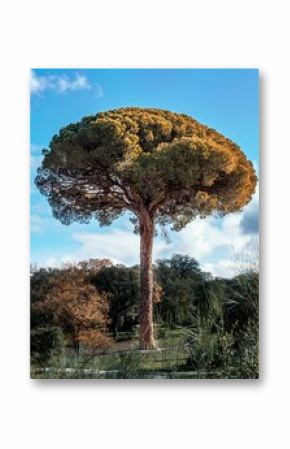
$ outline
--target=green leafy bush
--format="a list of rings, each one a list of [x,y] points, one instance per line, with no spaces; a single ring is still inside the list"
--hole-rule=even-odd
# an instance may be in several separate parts
[[[30,342],[31,346],[31,363],[37,365],[42,366],[46,364],[53,356],[57,356],[61,354],[63,350],[64,346],[64,339],[63,335],[61,331],[58,327],[48,326],[50,327],[40,327],[36,328],[31,331],[31,338]]]

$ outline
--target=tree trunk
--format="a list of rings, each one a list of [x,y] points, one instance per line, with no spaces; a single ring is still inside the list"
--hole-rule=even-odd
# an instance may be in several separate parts
[[[140,349],[146,350],[155,348],[155,345],[153,331],[153,282],[152,259],[153,240],[154,232],[154,221],[147,211],[139,215],[140,231]]]

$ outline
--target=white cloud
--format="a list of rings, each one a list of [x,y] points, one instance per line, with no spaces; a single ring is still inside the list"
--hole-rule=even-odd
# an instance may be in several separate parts
[[[36,263],[37,267],[50,268],[54,267],[55,268],[59,268],[63,266],[64,264],[77,262],[77,261],[74,256],[70,255],[65,255],[60,257],[52,256],[48,257],[39,263]]]
[[[201,267],[203,271],[207,272],[211,272],[214,276],[221,277],[225,277],[230,278],[237,275],[250,270],[255,270],[255,271],[259,269],[259,259],[258,240],[257,235],[255,238],[251,238],[248,243],[244,246],[240,252],[235,252],[233,251],[230,253],[228,259],[226,256],[212,262],[201,263]]]
[[[32,72],[31,70],[31,74],[30,85],[31,93],[40,93],[44,91],[47,87],[47,77],[38,77],[33,70]]]
[[[208,263],[202,264],[202,267],[203,271],[212,273],[214,277],[223,277],[230,278],[238,274],[240,271],[241,266],[236,263],[233,259],[223,259],[214,263]]]
[[[188,225],[185,229],[181,231],[178,239],[177,252],[190,255],[198,260],[211,256],[218,251],[228,252],[229,250],[240,251],[249,241],[250,237],[242,234],[240,230],[241,215],[235,214],[224,218],[218,221],[212,217],[205,219],[197,219]]]
[[[174,246],[174,252],[189,255],[197,259],[205,271],[209,271],[216,276],[232,277],[244,268],[249,266],[249,258],[253,255],[255,258],[255,247],[257,243],[258,234],[254,229],[249,232],[245,232],[244,223],[258,210],[259,206],[258,189],[252,200],[240,213],[231,214],[226,216],[222,219],[217,220],[212,217],[205,219],[197,219],[188,225],[185,229],[180,232],[178,237]]]
[[[139,263],[139,253],[140,237],[129,230],[124,230],[112,229],[105,233],[85,233],[79,232],[73,234],[72,239],[81,243],[81,247],[77,255],[78,259],[87,258],[109,258],[116,263],[132,264]],[[154,259],[160,257],[164,252],[168,250],[168,247],[164,241],[159,239],[154,242],[154,251],[153,255]]]
[[[53,91],[57,93],[64,93],[68,91],[85,90],[94,89],[97,97],[101,97],[103,95],[103,91],[101,86],[97,84],[93,86],[86,77],[87,76],[77,73],[73,73],[70,77],[66,74],[54,75],[37,75],[32,69],[31,74],[31,80],[30,85],[32,94],[41,94],[48,90]]]
[[[77,73],[76,73],[74,77],[70,79],[68,76],[59,76],[55,78],[55,82],[56,90],[61,93],[66,91],[69,90],[89,89],[92,87],[91,86],[86,77]]]

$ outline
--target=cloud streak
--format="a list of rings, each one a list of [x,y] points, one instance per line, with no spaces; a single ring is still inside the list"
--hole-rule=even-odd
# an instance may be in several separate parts
[[[96,97],[103,97],[103,92],[102,87],[98,84],[92,85],[89,81],[86,76],[79,73],[73,73],[70,77],[66,74],[54,75],[40,75],[36,74],[36,72],[32,70],[30,84],[31,94],[40,95],[47,91],[51,91],[58,94],[62,94],[70,91],[89,90],[93,90]]]

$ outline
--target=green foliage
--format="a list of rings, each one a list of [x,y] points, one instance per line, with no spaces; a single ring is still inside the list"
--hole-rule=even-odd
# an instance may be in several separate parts
[[[87,222],[92,218],[98,219],[101,224],[109,224],[127,209],[137,216],[144,208],[155,218],[155,222],[163,225],[170,223],[178,230],[198,215],[205,216],[213,212],[224,213],[238,210],[250,200],[256,186],[256,176],[251,162],[247,160],[239,146],[212,129],[183,114],[178,114],[158,109],[143,109],[130,107],[96,114],[95,116],[84,117],[80,122],[66,126],[51,141],[49,149],[44,150],[44,159],[36,178],[36,185],[47,198],[53,210],[53,215],[66,225],[74,221]]]
[[[239,327],[241,328],[248,323],[250,319],[254,320],[257,324],[259,317],[259,274],[251,271],[250,272],[244,273],[237,276],[231,280],[227,281],[226,300],[225,321],[227,326],[230,327],[234,323],[239,322]]]
[[[154,305],[159,324],[154,326],[160,351],[136,352],[137,342],[132,331],[137,322],[139,289],[139,267],[109,266],[110,262],[91,261],[79,264],[78,268],[73,268],[73,275],[68,278],[68,267],[59,270],[45,269],[36,270],[31,278],[31,298],[32,302],[31,363],[36,377],[55,378],[150,378],[155,377],[186,378],[213,378],[254,379],[259,377],[258,319],[259,279],[258,273],[251,271],[243,273],[231,279],[212,279],[209,275],[202,272],[197,261],[187,256],[175,255],[171,258],[158,260],[155,269],[155,276],[162,288],[162,300]],[[62,304],[65,299],[69,300],[73,281],[76,288],[74,292],[74,304],[81,309],[74,317],[77,318],[81,313],[83,325],[87,312],[83,317],[82,308],[83,302],[78,300],[78,294],[85,295],[96,287],[107,294],[112,322],[122,337],[111,348],[94,349],[82,346],[80,352],[70,347],[71,338],[65,341],[61,329],[70,337],[68,319],[63,320],[62,308],[46,309],[38,306],[48,294],[57,301],[54,305]],[[59,296],[59,285],[64,289],[65,296]],[[86,325],[82,330],[87,331]],[[95,306],[92,302],[94,314]]]
[[[160,272],[163,268],[163,272],[165,269],[170,270],[171,274],[184,279],[187,278],[196,278],[201,272],[199,264],[195,259],[185,255],[175,254],[169,259],[161,259],[157,260],[158,268]]]
[[[114,361],[114,367],[117,372],[117,378],[124,379],[134,379],[139,378],[143,375],[140,373],[141,363],[141,359],[139,355],[133,352],[131,353],[122,353],[118,354]]]
[[[64,348],[65,343],[63,335],[61,329],[57,327],[50,326],[48,327],[37,327],[31,331],[31,338],[30,342],[31,346],[31,359],[32,363],[36,364],[41,366],[47,364],[52,357],[59,356],[62,352]]]
[[[219,329],[215,334],[208,329],[200,327],[197,333],[189,332],[187,346],[189,354],[187,361],[188,368],[198,371],[199,377],[210,378],[259,378],[258,330],[256,322],[250,321],[242,332],[235,334],[233,332],[227,332],[223,329]]]
[[[200,377],[226,378],[259,378],[259,343],[258,304],[258,273],[248,272],[229,280],[218,279],[210,282],[207,288],[207,294],[208,306],[206,312],[201,315],[197,314],[194,328],[186,331],[187,335],[187,347],[189,354],[187,362],[189,368],[197,370]]]
[[[204,277],[197,261],[189,256],[175,255],[170,259],[163,259],[157,260],[155,271],[157,281],[162,288],[163,296],[161,303],[156,308],[156,315],[165,323],[170,326],[180,325],[187,326],[192,324],[195,316],[197,307],[204,304]]]
[[[119,331],[132,331],[137,322],[139,298],[139,270],[135,268],[129,268],[122,266],[113,266],[101,269],[97,274],[92,276],[91,279],[92,284],[101,292],[105,292],[109,294],[109,305],[110,329],[116,338]]]
[[[33,329],[37,327],[51,325],[55,324],[52,313],[46,310],[42,310],[35,306],[44,299],[51,289],[51,282],[54,277],[58,275],[58,270],[49,268],[47,269],[41,268],[38,270],[36,270],[30,278],[30,295],[31,313],[30,317],[31,321],[31,328]]]

